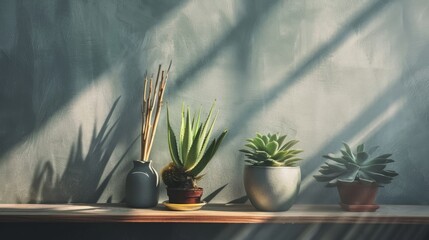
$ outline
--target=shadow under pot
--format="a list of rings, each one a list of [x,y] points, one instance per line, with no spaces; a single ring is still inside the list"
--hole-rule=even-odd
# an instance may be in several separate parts
[[[347,211],[360,212],[372,212],[378,209],[380,207],[375,202],[376,197],[378,189],[378,185],[375,183],[348,182],[343,182],[339,181],[336,183],[341,202],[340,203],[341,208]]]
[[[202,203],[201,202],[201,198],[203,194],[203,188],[189,188],[191,189],[183,188],[167,188],[167,194],[169,198],[169,203],[188,204]]]
[[[263,211],[287,211],[293,204],[299,192],[301,180],[301,172],[299,167],[285,167],[281,166],[277,167],[263,166],[258,166],[246,165],[244,169],[244,182],[246,193],[253,206],[257,209]]]
[[[125,201],[129,207],[142,208],[151,208],[157,206],[159,198],[159,179],[158,174],[152,166],[152,161],[133,161],[134,165],[133,169],[128,173],[126,180],[126,186]]]

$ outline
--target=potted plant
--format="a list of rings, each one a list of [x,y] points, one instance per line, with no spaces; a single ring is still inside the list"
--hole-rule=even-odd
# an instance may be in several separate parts
[[[385,184],[389,184],[398,173],[392,170],[386,170],[387,164],[395,161],[390,158],[392,154],[384,154],[374,157],[370,157],[378,147],[373,147],[366,152],[364,144],[358,145],[354,153],[348,144],[344,143],[344,150],[341,150],[341,156],[337,157],[332,154],[324,155],[327,160],[324,165],[322,165],[319,171],[321,173],[313,177],[318,181],[323,182],[328,182],[327,187],[336,186],[341,200],[340,206],[345,210],[350,211],[374,211],[380,207],[375,202],[377,191],[379,187]]]
[[[210,142],[210,138],[216,121],[217,115],[211,121],[214,105],[213,104],[205,121],[200,123],[201,110],[191,118],[191,112],[188,107],[186,111],[182,106],[181,125],[179,139],[176,139],[176,135],[172,128],[170,120],[169,110],[167,106],[168,143],[172,162],[167,165],[162,171],[162,178],[167,187],[167,194],[169,198],[167,204],[200,204],[203,192],[203,188],[197,186],[197,181],[203,177],[200,174],[214,156],[226,134],[228,130],[225,130],[216,138]]]
[[[265,135],[257,134],[255,138],[247,139],[246,149],[239,150],[244,153],[247,158],[244,162],[248,163],[244,168],[244,184],[246,193],[253,206],[257,209],[263,211],[286,211],[292,206],[299,192],[301,180],[301,172],[299,167],[295,164],[302,159],[296,155],[304,151],[291,148],[299,142],[296,140],[291,140],[283,144],[284,140],[286,139],[286,135],[280,136],[276,134],[269,134]]]
[[[129,207],[148,208],[156,206],[158,204],[159,192],[159,178],[156,170],[152,167],[150,158],[149,158],[158,125],[165,90],[169,72],[171,65],[171,61],[167,71],[162,70],[161,65],[159,65],[156,80],[152,77],[148,78],[147,73],[144,82],[143,97],[141,109],[141,154],[139,160],[134,161],[134,166],[128,174],[126,180],[125,201]]]

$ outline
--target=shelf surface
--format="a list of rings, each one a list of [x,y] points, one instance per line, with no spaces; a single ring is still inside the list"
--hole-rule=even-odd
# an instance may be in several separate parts
[[[168,223],[344,223],[389,224],[429,224],[429,206],[421,205],[383,205],[375,212],[343,212],[338,205],[294,205],[288,212],[263,212],[257,211],[250,205],[239,204],[235,205],[215,204],[209,204],[197,211],[174,211],[168,210],[162,205],[152,209],[141,209],[131,208],[118,204],[0,204],[0,222],[115,222],[145,222]]]

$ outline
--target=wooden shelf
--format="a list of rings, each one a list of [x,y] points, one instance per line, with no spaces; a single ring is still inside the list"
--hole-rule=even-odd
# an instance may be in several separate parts
[[[0,204],[0,222],[137,222],[176,223],[345,223],[388,224],[429,224],[429,206],[387,205],[383,205],[375,212],[345,212],[335,205],[295,205],[289,211],[283,212],[262,212],[256,211],[251,205],[235,205],[213,204],[205,205],[202,210],[188,212],[167,210],[163,206],[159,206],[153,209],[138,209],[128,208],[119,204],[65,204],[61,205],[57,204],[53,205],[49,204]]]

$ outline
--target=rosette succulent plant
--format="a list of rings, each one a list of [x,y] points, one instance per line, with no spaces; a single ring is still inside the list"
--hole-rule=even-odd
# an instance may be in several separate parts
[[[244,160],[249,164],[257,166],[295,166],[298,161],[303,160],[295,156],[298,154],[304,151],[303,150],[295,149],[290,149],[300,141],[295,140],[291,140],[283,144],[284,140],[286,139],[287,135],[279,136],[276,134],[269,134],[265,135],[257,134],[255,138],[246,139],[247,143],[245,145],[248,149],[242,149],[238,151],[243,152],[248,159]]]
[[[213,139],[210,144],[210,138],[216,121],[217,115],[211,120],[213,113],[214,104],[213,104],[205,121],[200,124],[201,108],[195,116],[191,117],[190,109],[182,107],[181,125],[179,138],[178,141],[170,123],[170,119],[168,107],[167,108],[168,139],[169,151],[171,156],[172,162],[165,167],[162,171],[162,178],[165,184],[170,188],[196,188],[196,181],[203,177],[200,174],[214,156],[227,132],[225,129],[217,138]]]
[[[383,154],[375,157],[371,157],[371,153],[372,155],[378,147],[374,147],[366,151],[364,144],[359,145],[356,150],[356,152],[353,152],[348,144],[344,143],[344,150],[341,150],[341,156],[337,157],[332,154],[324,155],[324,158],[329,159],[321,167],[319,171],[321,173],[313,177],[318,181],[323,182],[328,182],[327,186],[335,186],[337,181],[348,182],[375,183],[380,186],[384,184],[389,184],[398,173],[392,170],[386,170],[387,164],[395,161],[389,157],[393,154]]]

